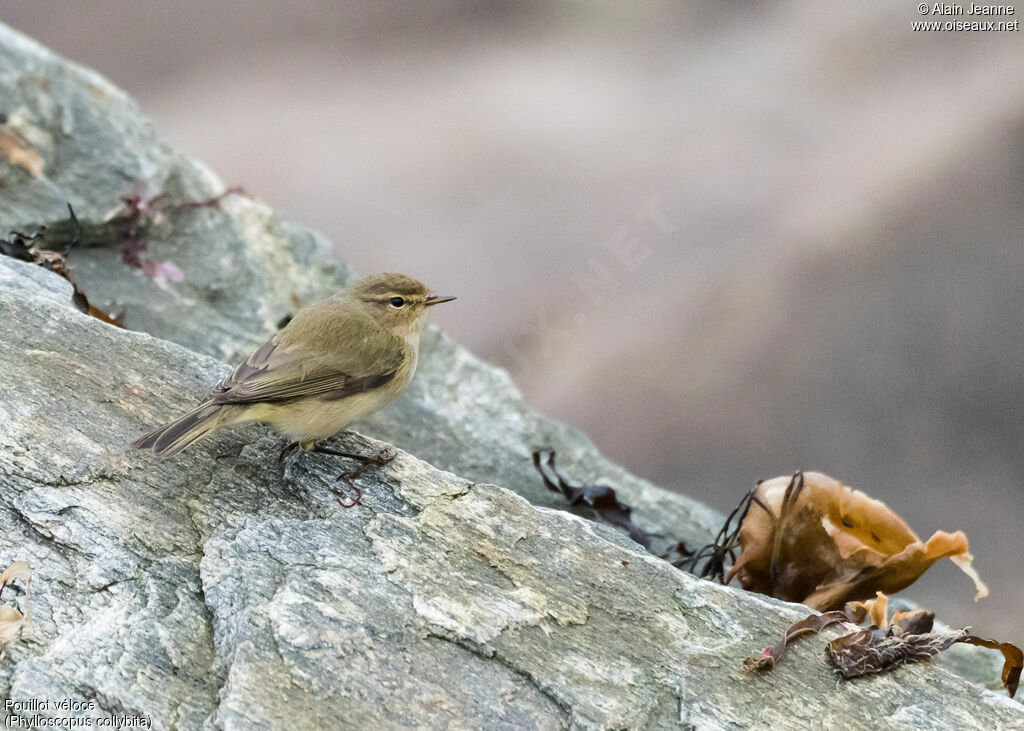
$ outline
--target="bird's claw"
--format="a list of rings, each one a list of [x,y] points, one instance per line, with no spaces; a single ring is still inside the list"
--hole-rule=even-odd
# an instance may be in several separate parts
[[[370,460],[367,464],[378,467],[383,467],[393,462],[397,456],[397,453],[389,453],[387,449],[382,449],[372,458]]]
[[[336,498],[343,508],[349,508],[362,504],[361,499],[362,491],[354,484],[354,480],[361,476],[371,468],[376,467],[383,467],[393,462],[398,453],[390,454],[385,448],[372,457],[364,458],[360,466],[355,469],[338,476],[335,481],[344,481],[350,488],[356,492],[356,497],[351,503],[347,504],[343,503],[340,498]]]
[[[349,503],[345,504],[337,494],[335,496],[337,501],[342,508],[347,509],[357,506],[362,505],[361,500],[362,493],[361,489],[356,486],[352,480],[346,473],[338,477],[336,481],[343,480],[345,481],[349,488],[355,491],[355,498]]]
[[[278,459],[278,463],[283,462],[295,449],[299,447],[299,442],[295,441],[297,442],[292,442],[285,445],[280,454]]]

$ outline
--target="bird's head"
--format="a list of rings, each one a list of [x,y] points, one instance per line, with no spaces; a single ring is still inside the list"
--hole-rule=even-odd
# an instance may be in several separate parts
[[[422,283],[405,275],[394,273],[384,273],[369,276],[355,283],[346,292],[354,304],[383,327],[402,338],[421,331],[429,308],[437,304],[454,300],[456,297],[435,295]]]

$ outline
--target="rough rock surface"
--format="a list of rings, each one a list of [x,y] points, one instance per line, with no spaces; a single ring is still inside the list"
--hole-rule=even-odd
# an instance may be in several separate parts
[[[159,728],[327,727],[340,722],[353,727],[410,725],[492,727],[731,727],[800,724],[839,727],[993,727],[1024,717],[1024,707],[934,667],[918,666],[884,678],[837,684],[819,644],[809,641],[771,676],[746,676],[740,659],[775,640],[784,625],[807,610],[695,579],[654,558],[614,530],[566,513],[536,507],[505,488],[465,480],[403,453],[388,469],[363,478],[364,506],[343,511],[333,499],[338,463],[319,455],[304,455],[287,474],[275,458],[280,440],[260,426],[231,432],[176,459],[162,461],[123,446],[160,415],[186,408],[198,387],[225,372],[225,365],[149,335],[118,330],[73,310],[67,283],[33,265],[0,260],[0,304],[9,316],[2,320],[0,466],[4,557],[27,559],[35,568],[34,637],[11,646],[0,679],[9,698],[93,698],[103,712],[148,715]],[[353,435],[346,445],[364,451],[374,447]]]
[[[144,232],[150,258],[173,261],[184,273],[184,282],[168,283],[145,278],[120,263],[122,241],[90,238],[71,255],[77,284],[100,309],[124,308],[124,324],[228,362],[246,355],[273,333],[282,318],[342,287],[347,280],[347,270],[319,237],[285,222],[268,207],[241,196],[227,196],[218,208],[182,209],[182,202],[204,200],[223,192],[223,186],[208,172],[169,148],[125,93],[94,73],[69,63],[0,23],[0,103],[9,129],[43,158],[42,177],[38,178],[0,155],[0,230],[26,230],[67,218],[65,201],[70,202],[88,230],[124,208],[120,197],[138,192],[146,198],[162,194],[161,212]],[[500,482],[537,504],[561,506],[561,498],[548,492],[536,478],[528,458],[533,447],[546,444],[558,448],[561,462],[582,479],[602,478],[616,485],[627,500],[638,504],[638,521],[652,529],[667,525],[673,535],[703,542],[717,529],[718,515],[696,501],[657,489],[602,458],[583,434],[528,410],[505,371],[490,368],[433,328],[424,338],[421,365],[415,381],[398,403],[366,424],[361,430],[404,448],[435,465],[474,480]],[[198,398],[210,384],[203,384],[194,391]],[[737,500],[747,488],[739,486]]]
[[[268,334],[279,317],[341,284],[346,273],[316,237],[287,225],[264,206],[236,196],[217,208],[171,210],[150,231],[150,254],[180,265],[186,281],[160,286],[121,265],[118,241],[81,248],[72,255],[80,285],[95,303],[125,302],[127,325],[153,334],[119,330],[74,310],[68,283],[36,266],[0,259],[0,561],[28,560],[35,570],[30,601],[36,632],[9,647],[0,668],[2,695],[16,699],[92,699],[99,715],[142,714],[158,728],[519,727],[741,728],[750,726],[876,728],[998,728],[1024,722],[1024,707],[929,664],[851,683],[837,683],[818,642],[806,641],[770,676],[747,676],[740,660],[775,640],[806,609],[697,580],[654,558],[613,529],[547,507],[561,504],[540,485],[528,461],[530,446],[553,444],[575,476],[614,482],[647,527],[701,541],[718,518],[700,504],[659,490],[601,459],[583,435],[529,412],[504,373],[489,368],[436,332],[426,341],[420,371],[408,394],[365,429],[406,449],[392,465],[361,478],[364,505],[344,511],[333,497],[340,465],[322,455],[304,455],[287,471],[275,460],[282,440],[257,425],[227,433],[163,462],[124,446],[148,426],[193,404],[228,368],[218,358],[234,356]],[[108,84],[0,26],[0,109],[44,161],[41,176],[0,156],[0,212],[5,230],[56,221],[68,199],[86,222],[101,222],[134,187],[195,200],[217,194],[220,184],[163,144],[130,102]],[[352,449],[373,449],[363,436],[341,438]]]

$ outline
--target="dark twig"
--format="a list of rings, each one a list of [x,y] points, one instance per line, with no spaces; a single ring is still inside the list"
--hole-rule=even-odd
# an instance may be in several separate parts
[[[27,243],[40,238],[46,229],[44,225],[35,233],[31,235],[27,235],[17,231],[9,231],[10,239],[0,239],[0,253],[18,260],[35,263],[38,260],[36,254],[32,250],[32,246]]]
[[[712,543],[701,547],[691,558],[673,562],[676,566],[681,567],[703,578],[710,578],[725,584],[726,568],[735,563],[739,542],[740,530],[752,503],[765,507],[755,495],[756,485],[741,500],[729,515]],[[701,561],[705,562],[698,570]]]
[[[68,258],[74,246],[78,244],[81,238],[83,229],[70,203],[66,203],[69,215],[69,219],[74,228],[74,234],[71,240],[69,240],[62,252],[63,258]]]
[[[630,537],[636,542],[652,553],[652,541],[656,538],[664,538],[659,534],[642,531],[632,520],[632,507],[619,501],[613,488],[605,486],[581,486],[572,484],[567,477],[555,464],[555,451],[550,448],[538,448],[532,454],[533,463],[549,490],[562,494],[572,506],[586,504],[595,510],[602,519],[611,524],[626,530]],[[683,542],[679,540],[663,558],[675,551],[685,556],[690,555]]]
[[[67,242],[62,252],[41,249],[27,242],[39,241],[42,245],[46,237],[47,227],[42,225],[33,235],[28,235],[12,230],[10,240],[0,239],[0,253],[24,261],[36,264],[57,274],[67,280],[73,286],[72,303],[79,311],[118,327],[124,327],[119,321],[91,305],[83,291],[78,288],[71,274],[68,258],[74,246],[79,243],[82,233],[82,227],[70,203],[67,203],[70,223],[73,229],[73,235]],[[54,223],[53,230],[63,227],[63,222]]]
[[[713,541],[694,552],[689,551],[683,541],[678,542],[662,554],[652,550],[653,539],[664,537],[659,534],[645,532],[634,524],[631,517],[632,507],[618,500],[614,489],[606,486],[582,486],[573,484],[555,464],[555,452],[548,447],[534,450],[532,457],[533,462],[548,489],[563,495],[570,505],[586,504],[593,508],[602,519],[627,531],[632,539],[659,557],[668,560],[674,553],[680,556],[670,562],[675,566],[704,578],[712,579],[724,584],[728,568],[735,563],[739,547],[740,530],[753,504],[767,511],[767,507],[755,496],[756,487],[748,492],[728,516]],[[795,501],[802,487],[802,482],[791,486],[789,497]],[[802,473],[793,476],[795,484],[798,476],[802,481]]]

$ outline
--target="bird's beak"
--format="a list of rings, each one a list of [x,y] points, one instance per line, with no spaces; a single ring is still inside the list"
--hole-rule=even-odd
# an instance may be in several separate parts
[[[440,296],[432,294],[426,298],[425,302],[425,306],[429,307],[438,304],[451,301],[457,298],[453,296]]]

